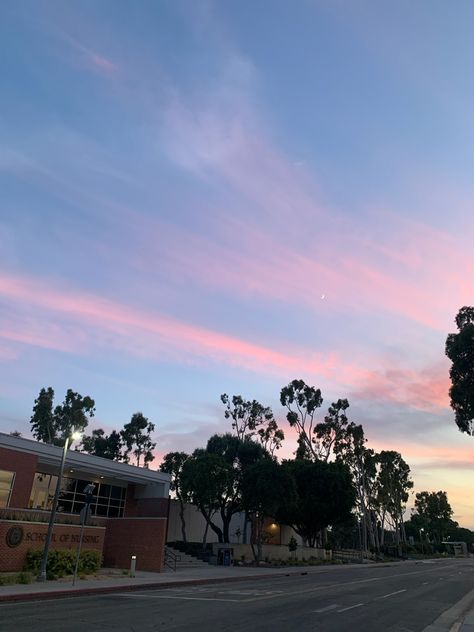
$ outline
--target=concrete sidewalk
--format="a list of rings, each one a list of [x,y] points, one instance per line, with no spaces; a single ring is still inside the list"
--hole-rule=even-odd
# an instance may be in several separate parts
[[[474,632],[474,606],[470,610],[460,623],[460,627],[452,631],[454,632]]]

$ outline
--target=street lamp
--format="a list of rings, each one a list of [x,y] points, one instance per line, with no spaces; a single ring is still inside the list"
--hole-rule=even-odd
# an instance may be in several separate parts
[[[421,548],[422,556],[424,553],[423,536],[425,530],[423,529],[425,528],[420,528],[419,532],[420,534],[420,538]]]
[[[43,554],[40,569],[37,578],[37,582],[46,582],[46,570],[49,551],[52,535],[59,496],[67,452],[72,442],[81,438],[81,432],[73,432],[71,436],[66,436],[61,461],[60,468],[57,480],[55,492],[52,505],[50,517],[47,534],[44,546]]]

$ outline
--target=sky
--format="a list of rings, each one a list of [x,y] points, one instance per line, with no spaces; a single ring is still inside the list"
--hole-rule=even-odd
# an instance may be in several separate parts
[[[369,448],[399,450],[412,469],[415,491],[447,490],[456,521],[474,529],[473,469],[474,439],[457,431],[449,404],[449,363],[443,350],[459,307],[474,304],[473,186],[474,149],[473,2],[359,0],[159,1],[85,0],[79,3],[14,0],[0,5],[0,432],[20,431],[27,437],[33,402],[42,387],[53,386],[59,404],[68,387],[96,399],[96,414],[91,428],[118,429],[140,410],[156,425],[157,460],[168,451],[202,448],[210,435],[231,430],[220,401],[220,393],[239,394],[271,406],[288,435],[280,455],[290,457],[296,446],[278,398],[281,387],[298,377],[323,390],[322,415],[333,400],[348,397],[350,419],[364,426]]]

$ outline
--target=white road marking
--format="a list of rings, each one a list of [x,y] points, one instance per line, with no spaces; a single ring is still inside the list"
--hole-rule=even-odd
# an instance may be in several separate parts
[[[134,594],[119,594],[115,593],[112,595],[104,595],[108,597],[114,596],[118,596],[123,598],[158,599],[166,599],[189,600],[210,601],[225,602],[242,603],[242,600],[234,599],[218,598],[194,597],[188,596],[166,595],[156,595]]]
[[[337,608],[339,607],[339,604],[332,604],[330,605],[313,611],[311,612],[317,613],[321,613],[336,609]]]
[[[387,594],[376,598],[373,600],[383,599],[405,592],[406,592],[407,589],[403,589],[393,592]]]
[[[336,612],[340,613],[356,608],[360,607],[366,604],[364,603],[360,603],[352,606],[347,607],[339,610]]]
[[[430,582],[423,582],[422,585],[426,585]]]
[[[218,591],[217,595],[218,594],[239,595],[249,596],[272,595],[282,594],[285,591],[277,590],[273,591],[255,590],[249,590],[245,591],[245,590],[240,591],[236,590],[229,590],[227,591]]]

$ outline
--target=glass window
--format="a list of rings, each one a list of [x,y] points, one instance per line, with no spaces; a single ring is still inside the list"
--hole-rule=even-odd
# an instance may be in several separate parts
[[[8,507],[12,490],[15,473],[7,471],[0,470],[0,508],[4,507]]]
[[[94,495],[95,499],[91,506],[92,515],[109,516],[115,517],[123,515],[124,511],[126,488],[112,485],[95,483],[96,487]],[[64,477],[61,486],[61,490],[58,503],[58,511],[66,513],[80,513],[85,502],[84,488],[92,481]],[[29,503],[30,508],[45,509],[51,509],[58,477],[42,473],[36,473]]]

